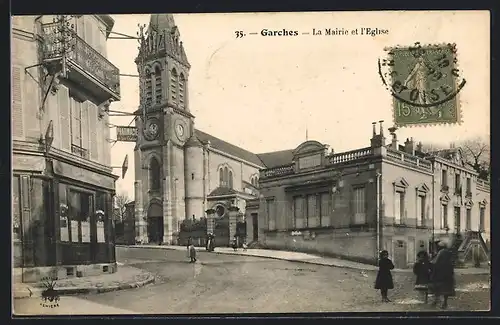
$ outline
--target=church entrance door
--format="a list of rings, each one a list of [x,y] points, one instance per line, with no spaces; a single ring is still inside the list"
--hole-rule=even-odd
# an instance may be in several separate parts
[[[158,203],[154,203],[149,206],[148,213],[147,223],[148,239],[149,243],[162,243],[163,239],[164,231],[164,224],[162,207]]]

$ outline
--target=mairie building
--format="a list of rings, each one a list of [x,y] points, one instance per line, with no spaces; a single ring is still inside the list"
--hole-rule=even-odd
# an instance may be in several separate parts
[[[246,241],[270,248],[334,255],[374,263],[380,249],[387,249],[398,267],[406,267],[412,263],[421,244],[428,248],[438,239],[453,240],[463,259],[470,255],[471,243],[481,246],[486,256],[489,239],[489,185],[477,177],[477,173],[462,160],[460,148],[424,154],[411,138],[399,145],[394,131],[390,142],[386,141],[382,122],[377,133],[374,123],[372,139],[367,139],[367,147],[337,154],[325,144],[309,140],[292,149],[266,153],[253,153],[196,128],[189,101],[188,89],[190,65],[172,15],[168,14],[152,14],[146,33],[142,34],[141,48],[135,61],[140,75],[140,102],[136,120],[138,138],[135,148],[135,201],[128,206],[128,223],[135,231],[135,243],[178,244],[182,224],[185,220],[220,219],[232,216],[225,235],[229,240],[236,232],[236,222],[246,223]],[[454,239],[460,233],[464,235],[461,242]]]

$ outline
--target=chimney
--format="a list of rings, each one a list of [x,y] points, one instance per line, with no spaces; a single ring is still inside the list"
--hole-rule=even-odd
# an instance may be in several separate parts
[[[423,148],[422,142],[419,141],[419,142],[416,148],[417,151],[422,152],[422,146]]]
[[[398,127],[394,126],[388,129],[392,137],[391,144],[391,148],[394,150],[398,150],[397,140],[397,136],[395,132],[396,132],[397,128]]]
[[[373,132],[372,136],[375,137],[376,135],[376,122],[372,122],[373,130]]]
[[[382,138],[384,137],[383,130],[383,124],[384,120],[380,120],[379,122],[380,128],[380,133],[379,133]]]
[[[415,155],[415,149],[414,145],[413,138],[407,138],[404,144],[404,151],[409,154]]]

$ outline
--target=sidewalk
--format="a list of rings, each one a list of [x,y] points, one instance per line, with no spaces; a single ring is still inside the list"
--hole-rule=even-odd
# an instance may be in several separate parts
[[[219,254],[227,254],[245,256],[250,256],[274,259],[311,264],[343,268],[364,271],[377,271],[378,267],[373,265],[350,261],[338,258],[328,257],[323,257],[315,255],[303,253],[265,249],[248,249],[244,251],[240,248],[236,251],[229,247],[216,247],[214,253]],[[165,249],[170,250],[177,250],[186,251],[186,246],[169,246],[147,245],[132,245],[128,246],[124,245],[117,245],[118,247],[137,248]],[[456,274],[490,274],[490,268],[468,268],[458,269],[458,268],[454,270]],[[393,272],[412,273],[413,269],[394,269]],[[197,247],[198,250],[205,250],[205,247]]]
[[[136,288],[146,285],[155,281],[154,275],[150,273],[137,268],[126,266],[119,266],[117,272],[110,274],[77,278],[63,279],[56,281],[54,288],[59,295],[67,295],[83,293],[97,293]],[[13,289],[14,299],[27,298],[34,298],[38,304],[41,294],[46,288],[43,283],[13,283]]]

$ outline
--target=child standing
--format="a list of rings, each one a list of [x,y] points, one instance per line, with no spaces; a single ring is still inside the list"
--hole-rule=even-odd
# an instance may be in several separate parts
[[[193,263],[197,261],[196,256],[196,250],[193,244],[192,243],[189,247],[189,251],[190,263]]]
[[[395,268],[392,262],[389,258],[388,250],[384,250],[380,252],[379,264],[379,268],[376,279],[375,284],[375,289],[380,290],[383,302],[391,302],[388,298],[388,290],[394,288],[393,280],[391,270]]]
[[[423,293],[425,303],[429,302],[428,301],[428,287],[430,279],[431,268],[431,264],[429,259],[429,255],[425,252],[425,254],[421,254],[417,255],[417,260],[413,268],[413,272],[416,276],[416,280],[414,289],[418,291]]]

